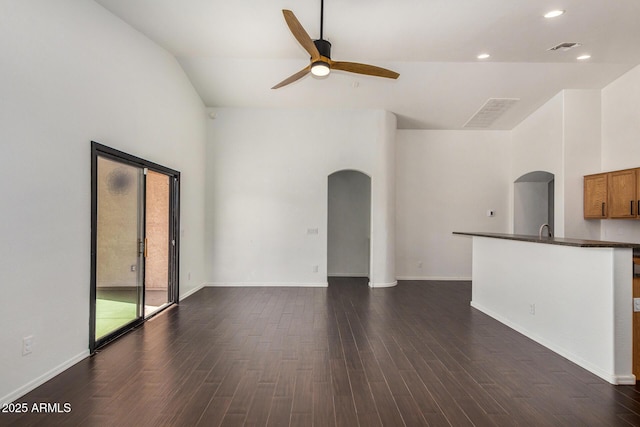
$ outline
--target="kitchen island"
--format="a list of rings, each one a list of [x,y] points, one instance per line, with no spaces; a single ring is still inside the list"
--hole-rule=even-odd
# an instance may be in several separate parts
[[[458,235],[471,236],[473,240],[472,291],[472,306],[588,370],[613,384],[635,384],[635,377],[632,372],[632,297],[633,251],[639,244],[573,239],[476,232],[453,232]]]

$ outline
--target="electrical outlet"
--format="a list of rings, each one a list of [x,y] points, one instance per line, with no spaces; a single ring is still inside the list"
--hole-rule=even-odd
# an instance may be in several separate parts
[[[530,313],[531,315],[535,315],[535,313],[536,309],[535,304],[530,304]]]
[[[313,267],[313,271],[314,273],[318,273],[319,266],[318,265],[314,265]]]
[[[33,349],[33,345],[34,337],[32,336],[28,336],[23,338],[22,353],[23,356],[25,356],[32,353]]]
[[[640,312],[640,298],[633,298],[633,311],[636,312]]]
[[[417,263],[417,267],[420,268],[424,267],[423,266],[423,262],[421,261]]]

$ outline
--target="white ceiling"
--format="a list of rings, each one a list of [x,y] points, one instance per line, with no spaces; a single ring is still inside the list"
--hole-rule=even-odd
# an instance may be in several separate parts
[[[489,98],[520,98],[518,102],[492,125],[489,129],[510,129],[562,89],[600,89],[640,62],[640,0],[325,0],[324,37],[332,43],[332,59],[367,63],[391,69],[400,73],[398,81],[335,71],[327,78],[317,79],[310,75],[288,86],[275,90],[270,87],[308,65],[308,55],[291,34],[282,16],[282,9],[291,9],[312,38],[320,38],[320,0],[95,0],[175,55],[207,107],[296,107],[383,108],[398,115],[398,128],[437,129],[460,129]],[[550,51],[546,49],[563,42],[578,42],[583,45],[567,51]],[[541,15],[552,9],[567,10],[563,16],[550,20]],[[575,58],[582,53],[592,54],[591,60],[580,62]],[[475,57],[482,52],[491,53],[491,59],[480,61]]]

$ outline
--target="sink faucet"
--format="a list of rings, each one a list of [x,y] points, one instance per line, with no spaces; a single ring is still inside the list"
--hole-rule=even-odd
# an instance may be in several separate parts
[[[542,239],[542,233],[544,228],[546,227],[547,228],[548,236],[546,237],[552,237],[552,233],[549,224],[545,223],[546,224],[542,224],[539,229],[539,238]]]

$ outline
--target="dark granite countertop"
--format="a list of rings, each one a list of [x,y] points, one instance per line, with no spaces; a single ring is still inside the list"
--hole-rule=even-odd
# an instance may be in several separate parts
[[[504,234],[499,233],[477,232],[453,232],[453,234],[460,235],[484,237],[520,241],[558,245],[581,247],[620,248],[640,248],[640,243],[630,243],[603,241],[595,240],[575,239],[569,238],[547,237],[539,238],[538,236],[530,235]]]

